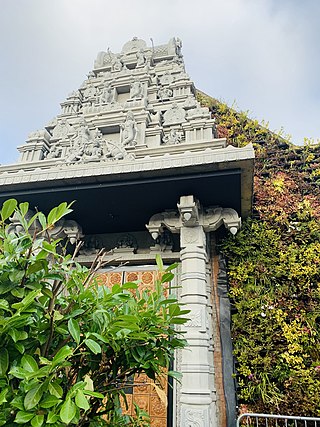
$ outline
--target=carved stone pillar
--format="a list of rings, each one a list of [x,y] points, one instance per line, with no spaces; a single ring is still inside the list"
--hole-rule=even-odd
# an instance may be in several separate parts
[[[179,427],[217,427],[214,381],[214,370],[212,352],[212,342],[209,331],[211,313],[208,308],[210,295],[207,286],[207,251],[206,232],[214,231],[223,223],[234,235],[240,227],[241,220],[233,209],[211,208],[204,211],[193,196],[182,196],[178,205],[178,211],[166,212],[154,215],[146,226],[155,240],[167,227],[172,233],[180,233],[181,257],[181,301],[190,311],[190,319],[182,328],[186,331],[185,336],[189,346],[181,352],[181,371],[183,375],[178,405],[180,413],[178,417],[180,421]]]

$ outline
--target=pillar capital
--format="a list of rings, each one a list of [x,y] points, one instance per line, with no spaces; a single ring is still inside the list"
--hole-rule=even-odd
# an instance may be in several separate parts
[[[180,233],[183,227],[189,228],[201,226],[205,232],[216,231],[222,224],[234,235],[237,233],[241,226],[241,219],[236,211],[232,208],[212,207],[204,209],[193,195],[186,196],[181,196],[178,205],[177,203],[178,210],[174,211],[167,211],[153,215],[146,226],[154,240],[163,232],[164,228],[168,229],[173,233]]]

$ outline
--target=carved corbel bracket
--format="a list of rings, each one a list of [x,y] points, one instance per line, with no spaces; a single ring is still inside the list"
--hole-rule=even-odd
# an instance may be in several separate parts
[[[192,227],[196,225],[199,225],[199,221],[200,207],[199,202],[192,196],[184,196],[180,198],[180,203],[177,204],[181,219],[182,225],[189,227]]]
[[[230,208],[224,208],[218,207],[214,208],[208,208],[203,216],[202,224],[206,232],[213,231],[217,230],[222,224],[234,235],[238,232],[241,227],[241,219],[238,214],[234,209]]]
[[[153,215],[146,227],[149,231],[153,239],[156,240],[166,227],[168,229],[173,233],[180,233],[180,228],[185,227],[190,228],[198,226],[202,226],[205,232],[216,231],[222,224],[234,235],[237,233],[241,226],[241,219],[236,211],[231,208],[223,208],[219,207],[209,208],[204,211],[197,200],[192,196],[182,196],[178,205],[178,211],[169,211]]]
[[[49,237],[53,239],[66,238],[73,244],[83,236],[81,226],[77,224],[77,222],[72,220],[60,219],[52,228],[48,228],[45,235],[49,235]],[[7,231],[14,233],[21,233],[24,229],[17,215],[15,213],[9,220],[11,224],[10,224]],[[42,229],[40,222],[36,219],[31,225],[29,229],[29,233],[31,234]],[[28,221],[34,216],[35,212],[29,209],[24,218]]]
[[[159,235],[163,233],[164,229],[165,228],[169,229],[172,233],[179,233],[181,226],[181,221],[177,211],[169,211],[153,215],[150,219],[149,223],[145,225],[152,237],[155,241],[159,236]]]

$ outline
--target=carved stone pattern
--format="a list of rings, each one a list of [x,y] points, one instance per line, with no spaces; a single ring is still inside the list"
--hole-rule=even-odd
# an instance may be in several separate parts
[[[174,103],[171,108],[166,111],[163,116],[164,120],[164,125],[166,125],[176,123],[181,123],[185,121],[185,117],[186,113],[184,109],[181,107]]]
[[[194,311],[190,314],[187,316],[191,319],[187,322],[186,322],[185,326],[190,327],[199,327],[203,326],[202,317],[202,313],[199,309],[198,311]]]
[[[204,425],[205,417],[204,411],[191,409],[185,409],[183,410],[182,419],[182,425],[186,427],[208,427]]]
[[[67,135],[71,130],[72,129],[70,125],[67,121],[68,120],[58,120],[58,122],[54,129],[53,128],[52,134],[53,138],[58,138],[56,139],[62,138],[67,136]]]

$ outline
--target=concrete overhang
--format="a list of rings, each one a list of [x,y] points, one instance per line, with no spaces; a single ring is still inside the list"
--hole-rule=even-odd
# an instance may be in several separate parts
[[[0,203],[9,198],[16,198],[19,202],[28,201],[31,209],[37,208],[46,213],[53,207],[64,201],[69,202],[75,201],[70,218],[75,219],[83,228],[84,234],[133,231],[143,230],[145,225],[153,214],[168,209],[175,209],[180,196],[192,194],[199,199],[203,207],[216,206],[233,208],[244,218],[251,214],[252,202],[254,155],[253,146],[250,144],[242,148],[229,147],[216,149],[207,149],[194,152],[186,150],[180,153],[155,155],[129,161],[125,160],[116,162],[83,163],[68,166],[51,160],[0,167]]]

